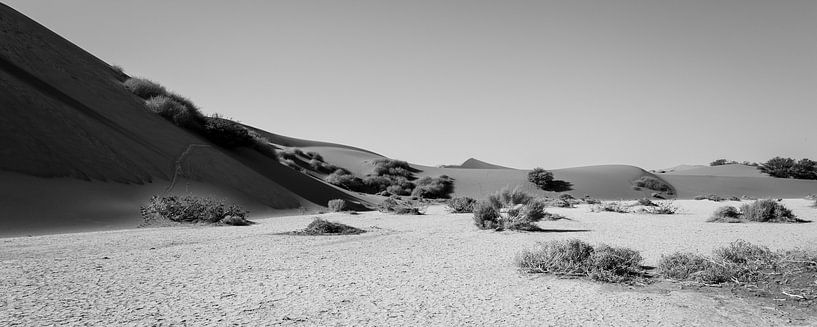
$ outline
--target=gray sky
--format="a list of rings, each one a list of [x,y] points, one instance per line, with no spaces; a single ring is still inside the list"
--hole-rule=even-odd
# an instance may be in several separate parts
[[[124,67],[129,74],[148,77],[188,97],[209,113],[216,112],[271,132],[362,147],[395,158],[428,165],[458,163],[470,157],[519,168],[539,166],[547,168],[619,163],[654,169],[685,163],[705,163],[718,158],[759,161],[776,155],[817,158],[817,1],[709,1],[324,1],[63,1],[13,0],[4,2],[106,61]]]

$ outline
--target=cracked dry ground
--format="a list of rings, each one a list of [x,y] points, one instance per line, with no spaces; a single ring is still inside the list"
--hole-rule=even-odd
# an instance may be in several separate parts
[[[655,265],[661,252],[696,250],[706,253],[739,237],[775,248],[785,247],[778,236],[815,240],[815,224],[764,226],[702,223],[707,217],[693,213],[670,217],[607,215],[587,212],[586,208],[556,210],[572,219],[539,224],[551,232],[533,233],[478,231],[467,214],[445,214],[440,207],[432,207],[425,216],[396,216],[373,212],[357,215],[327,214],[323,217],[369,230],[366,234],[343,236],[300,236],[280,234],[305,227],[311,216],[270,218],[250,227],[173,227],[0,239],[0,326],[67,325],[317,325],[321,326],[478,325],[668,326],[677,325],[817,325],[814,317],[793,318],[786,312],[722,292],[697,292],[670,287],[632,287],[519,273],[512,263],[514,254],[538,241],[573,237],[635,248],[644,254],[647,265]]]

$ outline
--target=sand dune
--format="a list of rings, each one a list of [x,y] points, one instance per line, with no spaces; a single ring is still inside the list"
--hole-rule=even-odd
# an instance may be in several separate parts
[[[505,167],[489,163],[474,158],[470,158],[466,160],[466,161],[459,165],[445,165],[441,168],[457,168],[478,169],[512,169],[514,168]]]
[[[689,166],[685,169],[679,169],[665,172],[665,174],[670,175],[699,176],[710,176],[733,177],[771,177],[761,172],[757,167],[740,164],[728,164],[730,165],[712,166]]]

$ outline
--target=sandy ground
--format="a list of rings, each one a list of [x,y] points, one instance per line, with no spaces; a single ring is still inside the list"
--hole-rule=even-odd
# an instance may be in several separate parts
[[[722,292],[698,292],[653,286],[631,287],[521,273],[513,266],[513,254],[540,241],[572,237],[640,249],[647,265],[654,265],[661,254],[684,249],[708,254],[712,248],[740,238],[778,248],[804,247],[817,250],[817,224],[716,224],[703,222],[718,204],[707,201],[676,201],[686,212],[677,216],[655,216],[589,212],[588,208],[551,209],[572,219],[539,224],[551,232],[528,233],[479,231],[472,224],[470,214],[445,214],[442,207],[431,207],[425,216],[394,216],[374,212],[357,215],[328,214],[324,217],[369,230],[367,234],[348,236],[295,236],[278,234],[305,227],[311,216],[262,219],[251,227],[176,227],[0,239],[0,325],[316,325],[325,326],[370,325],[386,326],[415,325],[623,326],[816,325],[817,320],[795,320],[785,312]],[[801,218],[817,219],[817,211],[802,199],[785,201]]]

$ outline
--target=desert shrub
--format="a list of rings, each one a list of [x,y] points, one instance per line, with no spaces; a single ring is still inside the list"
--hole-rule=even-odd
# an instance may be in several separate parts
[[[376,176],[399,176],[404,177],[408,179],[413,179],[414,177],[413,172],[415,171],[408,163],[404,161],[391,159],[387,158],[379,159],[374,161],[374,167],[373,174]]]
[[[310,152],[306,152],[306,155],[310,158],[319,161],[323,162],[324,161],[323,157],[319,153],[311,151]]]
[[[435,199],[444,198],[448,198],[454,187],[454,180],[446,175],[443,175],[436,178],[425,177],[416,182],[416,186],[411,193],[412,196],[416,196],[422,198],[430,198]]]
[[[592,212],[609,212],[624,213],[628,213],[631,211],[625,205],[620,202],[616,201],[612,201],[608,202],[604,202],[594,205],[590,208]]]
[[[736,196],[730,196],[726,199],[730,201],[735,201],[740,202],[741,200],[742,199]]]
[[[512,189],[506,187],[502,189],[496,193],[494,195],[501,205],[502,206],[511,207],[518,204],[527,204],[534,198],[526,193],[518,186]],[[497,201],[494,200],[489,200],[493,203]]]
[[[494,207],[493,204],[486,202],[479,202],[474,206],[473,210],[473,214],[474,222],[477,227],[481,229],[495,229],[501,226],[500,219],[501,221],[501,216],[497,208]]]
[[[712,216],[708,221],[711,222],[740,222],[740,217],[741,215],[737,208],[733,206],[723,206],[716,209]]]
[[[600,204],[601,202],[600,200],[588,197],[586,197],[581,200],[587,204],[593,205],[596,204]]]
[[[143,78],[134,77],[126,80],[123,84],[129,91],[143,99],[148,99],[162,95],[166,95],[168,93],[166,89],[162,86],[150,80]]]
[[[363,180],[342,170],[337,170],[325,178],[326,182],[339,187],[354,191],[357,191],[363,189],[365,184],[364,184]]]
[[[679,211],[679,207],[675,206],[672,201],[659,201],[653,206],[643,208],[638,211],[642,213],[651,214],[666,215],[675,214]]]
[[[523,205],[518,214],[521,218],[528,222],[537,222],[541,220],[545,217],[545,210],[544,210],[546,206],[544,202],[536,200],[532,200],[527,204]]]
[[[671,186],[665,182],[657,178],[650,176],[643,176],[634,182],[634,186],[662,192],[669,194],[673,194],[674,193]]]
[[[253,139],[246,128],[242,125],[233,121],[215,115],[205,118],[204,135],[208,140],[216,144],[225,148],[234,148],[242,146],[251,146],[253,142]]]
[[[516,256],[515,260],[518,267],[529,273],[549,273],[557,275],[578,276],[590,277],[595,280],[610,282],[625,282],[633,280],[643,275],[643,270],[640,265],[642,258],[638,252],[627,248],[617,248],[602,244],[594,248],[593,246],[580,240],[574,239],[570,240],[559,240],[539,243],[531,250],[524,250]]]
[[[718,159],[710,163],[710,166],[718,166],[732,164],[738,164],[738,162],[725,159]]]
[[[218,223],[230,215],[229,222],[233,222],[241,220],[246,220],[249,211],[243,209],[239,206],[235,204],[225,204],[224,202],[205,197],[191,196],[179,196],[172,195],[168,196],[154,196],[144,205],[140,208],[143,214],[148,215],[154,215],[177,222],[184,222],[195,223],[197,222]],[[146,215],[145,219],[150,219]]]
[[[343,235],[356,234],[360,234],[365,232],[364,230],[344,224],[328,221],[320,218],[316,218],[300,233],[308,235],[314,235],[337,234]]]
[[[408,202],[399,201],[394,198],[389,198],[381,202],[378,206],[378,210],[385,213],[392,213],[400,215],[420,215],[424,214],[424,209],[417,206],[412,203]]]
[[[716,202],[721,202],[726,200],[726,199],[718,195],[714,194],[709,194],[707,195],[698,195],[693,198],[696,200],[708,200]]]
[[[251,225],[252,223],[244,218],[237,216],[236,216],[229,215],[224,217],[224,218],[220,220],[220,223],[228,225],[237,226],[244,226]]]
[[[572,184],[566,181],[554,179],[552,172],[545,170],[542,168],[537,167],[528,173],[528,181],[534,184],[539,188],[546,191],[559,192],[570,191],[572,188]]]
[[[451,208],[453,213],[472,213],[477,202],[475,199],[468,197],[456,197],[447,201],[448,206]]]
[[[766,263],[774,261],[776,258],[776,254],[767,247],[753,244],[742,240],[736,240],[728,245],[714,250],[713,255],[716,261],[720,261],[737,264],[745,264],[755,262],[762,262]]]
[[[388,177],[384,176],[367,176],[363,178],[363,182],[365,186],[364,192],[369,193],[378,193],[386,190],[392,183],[392,179]]]
[[[791,158],[774,157],[758,167],[763,172],[768,174],[773,177],[784,178],[809,179],[817,179],[817,162],[806,158],[796,161]]]
[[[657,204],[649,199],[647,198],[642,198],[637,200],[637,204],[643,206],[657,206]]]
[[[173,99],[164,95],[158,95],[160,96],[153,97],[146,101],[146,107],[151,111],[163,117],[177,126],[196,131],[202,130],[205,120],[203,115],[196,110],[192,109]]]
[[[781,204],[773,200],[767,199],[762,199],[749,204],[745,204],[741,206],[741,212],[746,220],[758,222],[776,222],[780,223],[791,222],[800,222],[790,210]]]
[[[328,201],[328,208],[333,212],[340,212],[344,211],[348,209],[348,206],[346,201],[341,199],[336,199]]]
[[[662,255],[658,264],[658,271],[661,276],[665,278],[677,280],[689,280],[707,284],[718,284],[728,281],[731,275],[725,266],[719,265],[708,258],[698,254],[690,253],[677,252],[669,255]]]

